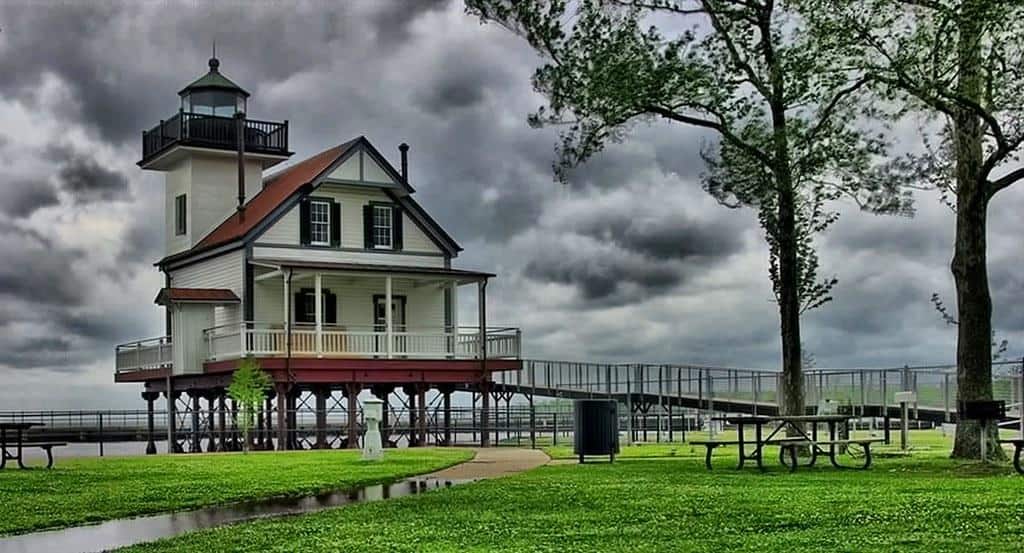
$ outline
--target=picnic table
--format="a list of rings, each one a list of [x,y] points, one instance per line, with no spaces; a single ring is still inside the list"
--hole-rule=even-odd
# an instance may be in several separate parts
[[[794,472],[798,466],[797,453],[800,448],[809,448],[811,457],[805,466],[814,466],[819,455],[827,455],[832,465],[838,468],[869,468],[871,463],[870,445],[884,440],[874,438],[852,439],[838,436],[839,424],[847,425],[854,416],[837,414],[830,415],[753,416],[738,415],[713,418],[737,426],[737,440],[711,440],[690,442],[706,447],[705,465],[710,471],[712,467],[711,460],[713,451],[718,447],[737,445],[739,457],[738,469],[743,468],[746,461],[753,460],[763,470],[763,451],[766,446],[777,444],[780,448],[780,463]],[[863,461],[860,467],[847,467],[839,463],[837,456],[842,446],[858,445],[863,451]],[[819,439],[818,424],[825,424],[828,429],[828,440]],[[746,436],[746,429],[752,426],[754,430],[753,443]],[[765,436],[764,427],[772,423],[776,426]],[[753,450],[748,453],[747,444],[753,445]],[[803,427],[810,423],[810,433]]]
[[[40,423],[24,422],[0,422],[0,470],[5,468],[8,460],[16,460],[19,468],[26,469],[23,458],[23,449],[37,447],[43,449],[47,455],[47,468],[51,468],[53,464],[52,448],[68,445],[63,442],[26,442],[24,438],[25,431],[33,427],[45,425]],[[14,432],[13,442],[9,441],[8,432]],[[15,451],[12,455],[11,450]]]

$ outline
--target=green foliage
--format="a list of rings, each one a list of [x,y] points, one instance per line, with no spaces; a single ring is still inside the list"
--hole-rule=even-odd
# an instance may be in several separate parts
[[[472,451],[448,449],[393,450],[382,462],[364,463],[358,451],[259,452],[248,455],[225,453],[202,455],[183,455],[60,460],[53,470],[0,470],[0,534],[22,533],[38,529],[68,526],[132,516],[160,513],[269,497],[307,495],[383,482],[434,471],[472,458]]]
[[[864,71],[839,66],[834,45],[817,41],[805,31],[800,17],[782,3],[680,0],[628,1],[601,0],[525,2],[498,0],[468,0],[469,11],[519,33],[548,60],[533,76],[534,87],[549,101],[529,118],[532,125],[562,127],[557,174],[564,179],[568,170],[599,152],[608,142],[621,141],[634,123],[662,119],[713,131],[720,140],[702,151],[708,166],[703,187],[727,207],[753,207],[765,232],[770,254],[770,273],[778,299],[785,285],[778,266],[786,248],[796,248],[797,293],[802,312],[829,302],[836,278],[817,280],[819,265],[812,238],[836,221],[837,214],[824,206],[831,200],[850,197],[866,210],[882,213],[909,213],[910,195],[873,177],[887,147],[882,136],[856,124],[877,110],[858,103],[867,82]],[[790,210],[786,196],[793,196],[796,218],[795,229],[780,219],[780,208]]]
[[[250,433],[254,425],[255,415],[262,405],[265,399],[267,390],[271,388],[271,377],[262,370],[257,360],[251,358],[241,359],[232,377],[232,381],[227,390],[228,395],[239,404],[241,410],[239,423],[243,436],[243,451],[247,453],[250,448]]]
[[[797,552],[842,551],[1016,551],[1024,531],[1020,493],[1023,480],[1007,465],[989,468],[944,459],[948,447],[896,458],[881,457],[869,471],[843,471],[824,466],[788,475],[773,460],[767,473],[733,470],[734,456],[716,453],[716,471],[708,472],[691,446],[676,444],[681,458],[623,460],[611,465],[604,463],[544,466],[527,473],[389,501],[358,505],[294,518],[262,521],[193,534],[131,549],[138,552],[251,550],[258,551],[389,551],[404,552],[527,551],[590,552],[596,551]]]

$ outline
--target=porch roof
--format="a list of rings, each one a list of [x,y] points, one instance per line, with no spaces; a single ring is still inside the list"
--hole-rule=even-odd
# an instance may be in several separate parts
[[[235,303],[239,303],[240,299],[232,290],[226,289],[200,288],[162,288],[155,300],[155,303],[161,305],[167,305],[171,303],[212,303],[216,304]]]
[[[472,279],[476,280],[493,278],[497,275],[492,273],[446,268],[351,263],[329,262],[317,262],[271,259],[252,259],[253,263],[272,266],[279,268],[312,269],[319,269],[327,271],[339,271],[406,274],[414,275],[443,276]]]

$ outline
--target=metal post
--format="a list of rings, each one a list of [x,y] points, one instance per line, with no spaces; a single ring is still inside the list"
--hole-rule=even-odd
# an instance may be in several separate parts
[[[557,402],[556,407],[553,413],[552,424],[552,445],[557,447],[558,443],[558,419]]]
[[[103,418],[103,414],[101,411],[98,415],[98,432],[99,452],[99,456],[102,457],[104,456],[104,439]],[[20,439],[19,441],[19,448],[20,446]],[[20,458],[20,451],[19,453],[19,460]]]
[[[945,422],[951,422],[951,413],[950,374],[944,374],[943,383],[944,409],[945,416],[944,417]]]
[[[627,409],[627,445],[632,445],[633,441],[633,413],[632,382],[634,369],[631,365],[627,371],[626,393]]]
[[[288,449],[287,408],[287,385],[283,383],[278,383],[276,387],[277,413],[276,412],[277,424],[277,438],[278,442],[277,446],[278,450],[283,451]]]
[[[529,402],[529,420],[530,428],[529,432],[531,448],[536,448],[536,415],[532,393],[528,398]]]
[[[909,404],[905,401],[900,402],[901,408],[901,432],[900,436],[901,442],[901,450],[906,451],[908,446],[909,416]]]

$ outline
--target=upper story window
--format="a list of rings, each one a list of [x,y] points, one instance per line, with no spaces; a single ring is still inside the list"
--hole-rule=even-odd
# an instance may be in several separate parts
[[[309,222],[310,226],[310,244],[317,245],[325,246],[330,245],[331,213],[331,206],[329,201],[314,200],[310,202],[310,218]]]
[[[376,248],[382,248],[389,249],[393,248],[393,219],[392,214],[393,208],[390,206],[379,206],[373,206],[373,222],[372,226],[373,236],[373,246]]]
[[[175,217],[175,235],[185,235],[187,231],[187,208],[186,195],[182,194],[175,197],[175,209],[174,213]]]
[[[301,245],[324,247],[336,247],[340,245],[341,204],[333,199],[326,197],[303,198],[300,204],[300,241]]]

